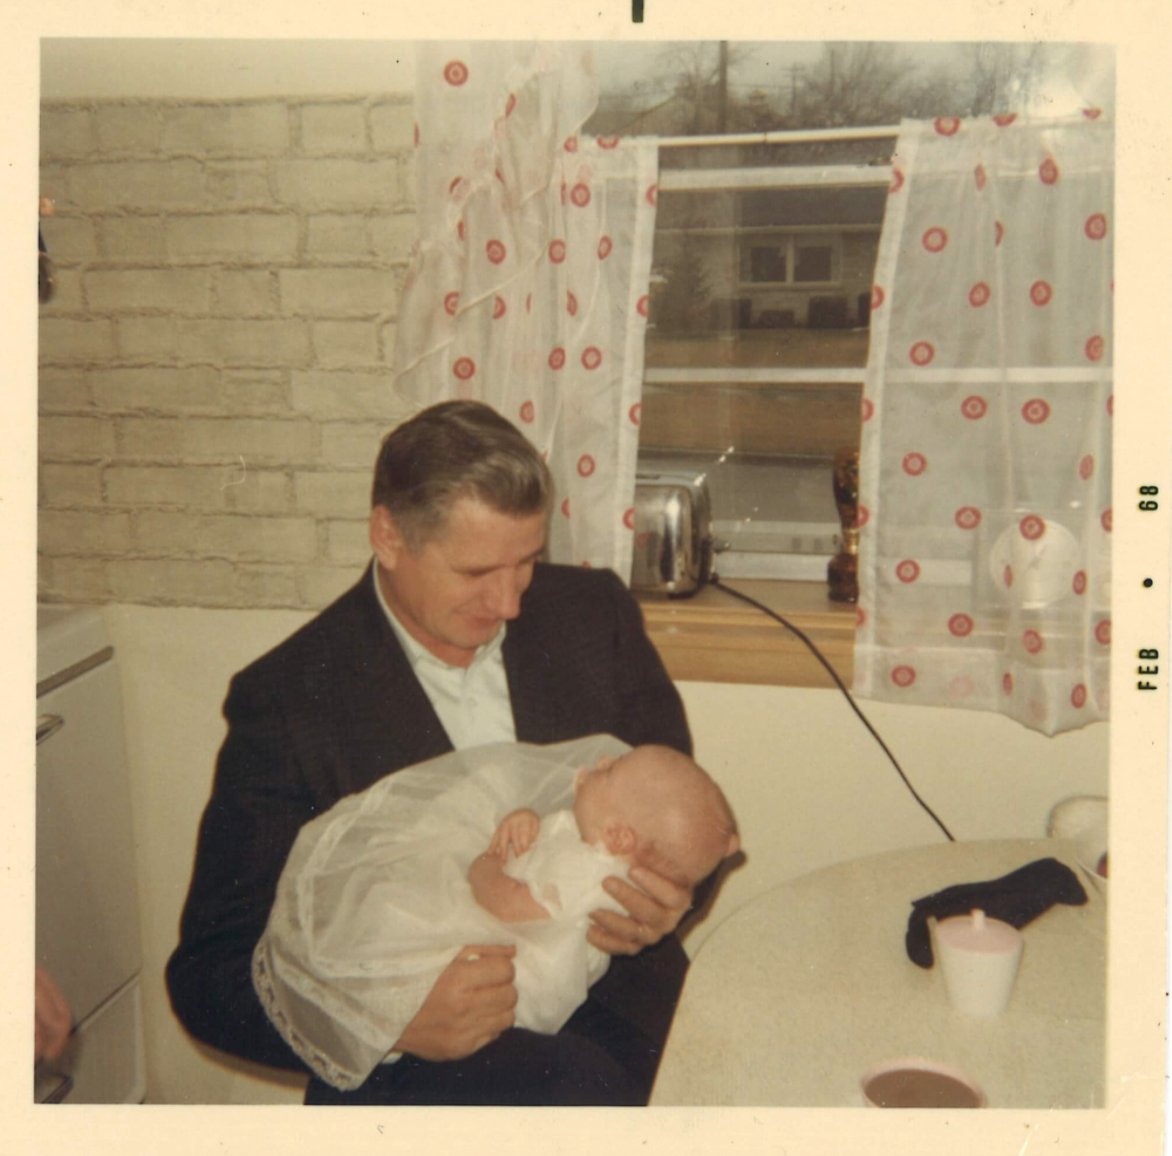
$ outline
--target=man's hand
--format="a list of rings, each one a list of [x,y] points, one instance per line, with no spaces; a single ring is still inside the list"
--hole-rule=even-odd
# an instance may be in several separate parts
[[[692,892],[643,867],[633,867],[629,873],[631,883],[612,875],[604,881],[604,889],[628,911],[627,916],[604,908],[591,913],[591,926],[587,934],[588,941],[596,947],[610,954],[634,955],[657,942],[675,929],[691,905]]]
[[[517,997],[512,959],[517,949],[512,945],[466,946],[440,975],[420,1009],[396,1043],[393,1050],[410,1053],[424,1060],[440,1061],[464,1058],[488,1044],[513,1024]]]
[[[40,967],[35,967],[35,1061],[54,1060],[60,1056],[66,1047],[72,1028],[72,1015],[67,1000],[51,976]]]

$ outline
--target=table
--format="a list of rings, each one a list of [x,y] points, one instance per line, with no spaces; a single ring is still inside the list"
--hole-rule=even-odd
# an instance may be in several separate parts
[[[1086,1108],[1102,1106],[1105,1080],[1106,899],[1077,868],[1072,844],[1053,839],[949,843],[913,848],[846,862],[785,882],[739,908],[712,932],[693,959],[652,1098],[652,1105],[861,1106],[860,1076],[888,1059],[919,1056],[961,1068],[985,1090],[990,1108]],[[1089,897],[1085,907],[1054,906],[1023,929],[1026,945],[1013,997],[1004,1014],[986,1021],[962,1015],[949,1007],[938,967],[919,969],[906,955],[904,938],[911,901],[950,885],[992,879],[1048,855],[1072,866]]]

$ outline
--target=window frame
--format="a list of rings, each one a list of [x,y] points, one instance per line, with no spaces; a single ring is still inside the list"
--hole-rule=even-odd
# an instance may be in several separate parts
[[[755,609],[708,585],[690,596],[672,599],[652,592],[637,592],[648,633],[673,680],[826,688],[834,685],[828,673],[793,633]],[[734,579],[729,583],[792,621],[816,644],[848,686],[852,677],[857,608],[851,604],[831,601],[826,582],[779,579]],[[809,186],[816,174],[818,184],[891,186],[892,165],[842,164],[829,179],[824,165],[700,170],[660,168],[658,184],[662,192],[723,188]],[[865,377],[866,365],[843,367],[764,367],[735,369],[709,366],[644,367],[644,383],[654,386],[719,384],[735,378],[764,386],[819,385],[838,387],[860,385]],[[859,129],[660,139],[660,148],[744,144],[799,143],[832,140],[891,139],[893,146],[899,134],[897,125]],[[841,241],[836,272],[841,280]],[[750,283],[747,292],[763,283]],[[738,176],[744,183],[729,183]]]
[[[863,164],[849,161],[832,165],[742,165],[710,169],[672,168],[660,169],[659,186],[662,193],[740,192],[790,188],[891,188],[892,165]],[[745,367],[688,364],[672,366],[644,364],[643,383],[651,390],[701,390],[709,386],[726,386],[763,394],[775,387],[821,392],[824,399],[849,387],[861,392],[866,372],[866,364],[843,366],[767,366]],[[835,282],[742,283],[740,291],[749,294],[826,292],[843,285],[842,238],[846,233],[881,232],[881,220],[873,225],[853,223],[834,229],[820,223],[810,227],[779,225],[774,235],[792,237],[833,235],[837,265]],[[786,580],[806,580],[826,562],[822,555],[775,551],[755,557],[743,556],[737,564],[743,573]],[[734,237],[739,257],[743,242],[761,235],[768,226],[703,228],[671,226],[658,231],[664,235],[694,234],[708,236],[718,233]],[[816,439],[798,451],[807,455],[828,456]],[[672,450],[675,445],[646,444],[647,451]],[[644,405],[644,411],[650,418],[650,406]]]

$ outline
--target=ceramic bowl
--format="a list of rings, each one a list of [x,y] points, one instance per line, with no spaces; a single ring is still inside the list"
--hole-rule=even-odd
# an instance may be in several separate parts
[[[1073,845],[1078,864],[1097,890],[1106,895],[1108,888],[1108,802],[1105,797],[1091,796],[1077,796],[1063,801],[1055,806],[1051,812],[1048,824],[1048,836],[1068,841]]]

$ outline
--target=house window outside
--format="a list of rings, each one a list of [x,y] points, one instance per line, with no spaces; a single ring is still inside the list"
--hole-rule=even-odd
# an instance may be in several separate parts
[[[793,262],[795,271],[794,280],[799,283],[826,282],[834,280],[832,272],[832,261],[835,250],[834,238],[823,242],[814,241],[803,243],[794,243],[796,254]]]
[[[755,284],[766,283],[785,283],[790,280],[789,271],[791,264],[789,259],[790,241],[779,244],[755,243],[742,243],[742,280]]]
[[[838,251],[837,236],[831,235],[821,239],[805,239],[795,236],[770,237],[746,235],[740,242],[742,286],[749,288],[764,285],[825,284],[834,282]]]
[[[823,580],[840,531],[831,485],[835,451],[859,445],[863,378],[868,350],[871,288],[890,172],[888,162],[895,136],[860,140],[662,150],[641,427],[640,467],[644,472],[704,474],[709,484],[721,576]]]

